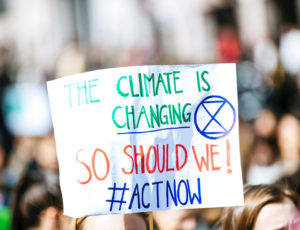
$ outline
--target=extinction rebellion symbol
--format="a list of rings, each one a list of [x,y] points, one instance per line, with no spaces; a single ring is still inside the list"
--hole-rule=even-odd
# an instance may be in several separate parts
[[[234,126],[236,119],[236,113],[234,108],[230,102],[226,99],[220,96],[213,96],[213,95],[205,98],[197,107],[195,111],[194,120],[195,126],[199,133],[203,136],[210,139],[218,139],[227,136],[230,132]]]

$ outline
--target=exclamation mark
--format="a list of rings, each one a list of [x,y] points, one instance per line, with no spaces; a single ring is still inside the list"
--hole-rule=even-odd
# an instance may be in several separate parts
[[[226,143],[227,157],[227,164],[228,170],[227,168],[227,173],[230,174],[232,173],[232,169],[230,168],[231,166],[230,151],[230,140],[228,139],[226,139]]]

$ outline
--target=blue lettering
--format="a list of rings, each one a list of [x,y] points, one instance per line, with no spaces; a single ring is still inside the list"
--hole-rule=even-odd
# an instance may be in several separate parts
[[[186,205],[188,201],[188,193],[190,192],[185,181],[183,180],[181,180],[178,185],[177,191],[177,195],[179,203],[182,205]],[[185,200],[186,198],[185,202],[183,202],[181,201],[180,192],[181,184],[183,183],[185,186],[185,192],[186,196]]]
[[[169,194],[171,195],[173,202],[176,206],[176,208],[178,204],[177,200],[176,191],[176,181],[174,178],[173,183],[173,191],[175,192],[172,192],[172,189],[170,185],[169,181],[167,181],[166,192],[167,207],[169,207]]]
[[[137,196],[138,204],[138,209],[140,209],[140,197],[139,192],[138,185],[137,183],[134,189],[133,195],[132,195],[129,207],[129,209],[132,209],[132,205],[134,200],[134,197]]]
[[[150,202],[146,204],[144,202],[144,190],[146,186],[149,187],[149,183],[145,183],[142,188],[142,204],[144,208],[149,208],[150,206]]]
[[[198,197],[195,192],[191,197],[190,186],[189,188],[189,183],[187,184],[188,186],[189,193],[190,203],[192,204],[194,203],[194,199],[196,199],[200,205],[202,203],[201,194],[200,182],[200,178],[197,178],[198,186]]]
[[[156,194],[157,204],[157,208],[161,207],[159,205],[159,184],[163,183],[163,181],[159,181],[157,182],[153,182],[152,185],[157,185],[156,188]]]

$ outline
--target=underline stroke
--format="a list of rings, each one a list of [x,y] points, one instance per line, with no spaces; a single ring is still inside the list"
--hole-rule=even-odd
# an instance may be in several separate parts
[[[140,134],[145,133],[156,132],[165,130],[178,129],[186,129],[191,127],[189,126],[183,126],[181,127],[172,127],[159,129],[146,131],[130,132],[125,132],[117,133],[118,135],[129,134]]]

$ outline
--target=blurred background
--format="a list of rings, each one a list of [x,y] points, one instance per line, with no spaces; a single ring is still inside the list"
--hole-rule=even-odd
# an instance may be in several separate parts
[[[240,143],[244,184],[274,183],[285,178],[298,189],[297,184],[300,177],[299,141],[300,97],[300,0],[188,0],[184,1],[172,0],[85,0],[0,0],[0,188],[0,229],[10,229],[12,195],[21,175],[33,163],[44,170],[57,172],[58,166],[45,82],[70,74],[98,69],[132,65],[153,65],[196,64],[237,62],[237,74],[240,122]],[[197,210],[193,213],[177,212],[172,214],[175,221],[164,225],[165,219],[170,217],[170,212],[156,213],[156,219],[161,229],[211,229],[218,218],[219,209]]]

